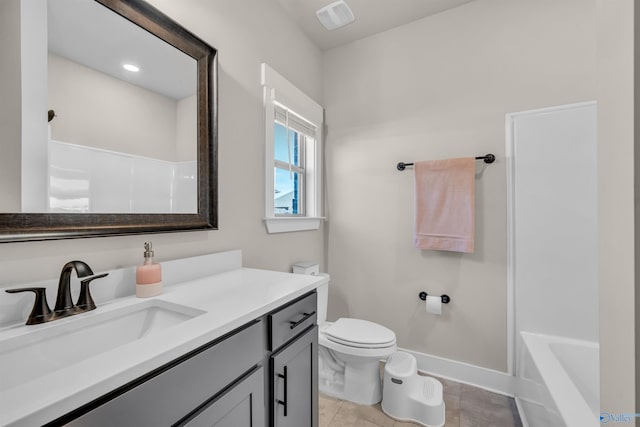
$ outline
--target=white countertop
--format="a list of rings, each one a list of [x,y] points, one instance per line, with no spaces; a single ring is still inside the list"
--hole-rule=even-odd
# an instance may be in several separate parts
[[[41,325],[13,327],[0,331],[0,341],[44,328],[54,327],[57,322],[82,322],[84,317],[96,315],[153,299],[157,299],[198,309],[206,312],[187,321],[100,354],[30,381],[5,390],[0,383],[0,425],[23,426],[42,425],[131,381],[269,312],[283,304],[316,288],[327,281],[329,277],[301,275],[245,268],[236,269],[165,287],[163,294],[149,299],[139,299],[133,296],[116,299],[98,306],[94,311]]]

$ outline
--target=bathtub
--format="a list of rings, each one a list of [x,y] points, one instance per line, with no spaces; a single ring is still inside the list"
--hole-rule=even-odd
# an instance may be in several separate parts
[[[554,336],[520,332],[521,343],[518,358],[516,400],[521,417],[529,427],[555,426],[580,427],[599,426],[599,343],[571,339]]]

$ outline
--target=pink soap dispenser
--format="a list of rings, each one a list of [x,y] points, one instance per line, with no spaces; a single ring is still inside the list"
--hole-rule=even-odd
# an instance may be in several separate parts
[[[152,242],[145,242],[144,245],[145,250],[144,255],[144,264],[136,268],[136,297],[143,298],[159,295],[162,291],[161,265],[153,262],[154,253],[152,249]]]

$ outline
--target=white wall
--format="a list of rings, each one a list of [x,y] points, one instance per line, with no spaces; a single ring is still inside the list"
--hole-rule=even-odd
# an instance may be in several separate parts
[[[513,250],[512,267],[514,272],[516,332],[526,331],[598,342],[598,334],[597,167],[596,104],[590,103],[512,114],[509,118],[510,130],[507,143],[511,151],[513,174],[510,178],[514,192],[509,203],[513,208]]]
[[[264,167],[262,89],[260,85],[260,63],[267,62],[321,104],[321,53],[290,20],[275,0],[247,0],[240,2],[233,0],[186,0],[178,2],[169,0],[153,0],[153,4],[219,50],[219,230],[55,241],[0,244],[0,287],[5,288],[27,282],[57,277],[63,264],[72,259],[85,260],[97,271],[142,263],[143,241],[152,240],[157,261],[238,248],[243,250],[245,264],[252,267],[288,271],[294,262],[302,260],[316,260],[324,264],[324,241],[322,229],[318,231],[267,235],[263,222],[264,206]],[[287,51],[297,51],[295,62]]]
[[[347,315],[376,321],[395,330],[401,347],[498,370],[507,371],[506,220],[505,113],[589,100],[595,98],[595,0],[546,0],[542,1],[478,0],[452,10],[325,52],[325,105],[328,129],[326,159],[328,182],[328,266],[332,277],[329,319]],[[476,195],[476,252],[468,254],[416,250],[413,246],[413,170],[395,171],[396,162],[482,155],[493,152],[498,160],[492,165],[477,164]],[[453,298],[440,317],[427,315],[417,295],[422,289],[431,294],[447,293]]]

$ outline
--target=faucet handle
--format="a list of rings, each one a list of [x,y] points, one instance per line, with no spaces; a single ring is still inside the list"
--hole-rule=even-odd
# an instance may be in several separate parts
[[[90,311],[96,308],[95,304],[90,293],[90,289],[89,284],[95,279],[106,277],[109,273],[103,273],[86,278],[80,281],[81,287],[79,296],[76,305],[76,309],[80,311]]]
[[[40,324],[49,321],[52,315],[52,313],[48,305],[46,297],[46,287],[30,287],[28,288],[9,289],[5,291],[8,293],[33,292],[35,293],[35,300],[33,308],[26,322],[27,325]]]

